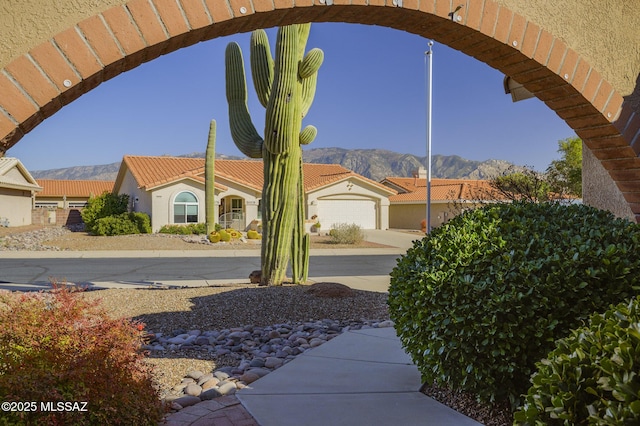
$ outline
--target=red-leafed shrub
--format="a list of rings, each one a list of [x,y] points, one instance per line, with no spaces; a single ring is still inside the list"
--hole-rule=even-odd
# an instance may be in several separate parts
[[[145,332],[143,324],[124,319],[111,319],[98,303],[86,301],[66,288],[59,288],[49,293],[21,293],[0,292],[0,394],[3,402],[23,402],[21,411],[0,411],[0,424],[99,425],[157,425],[164,415],[164,409],[153,381],[151,367],[144,362],[144,356],[140,349]],[[54,412],[51,407],[63,409]]]

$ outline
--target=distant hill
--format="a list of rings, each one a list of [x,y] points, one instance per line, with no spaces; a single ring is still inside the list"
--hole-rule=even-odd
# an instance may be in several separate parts
[[[30,174],[36,179],[76,180],[115,180],[121,163],[118,162],[109,164],[90,166],[78,166],[65,168],[44,170],[38,170],[30,171]],[[205,158],[205,153],[191,153],[182,155],[179,157],[194,158]],[[228,156],[220,153],[216,158],[231,159],[241,159],[244,157],[234,156]]]
[[[314,163],[339,164],[362,175],[378,181],[390,176],[405,177],[411,177],[414,171],[420,167],[425,167],[426,161],[426,156],[421,157],[410,154],[403,154],[391,151],[378,149],[361,149],[351,150],[340,148],[320,148],[305,151],[303,155],[304,161]],[[513,165],[507,161],[499,160],[475,161],[456,156],[432,155],[432,176],[436,178],[452,178],[485,179],[497,176]]]
[[[424,167],[426,158],[413,155],[378,149],[360,149],[352,150],[340,148],[318,148],[305,151],[303,155],[304,161],[312,163],[339,164],[364,176],[377,181],[389,176],[410,177],[417,168]],[[499,175],[513,165],[507,161],[499,160],[475,161],[456,156],[432,155],[432,176],[436,178],[449,178],[488,179]],[[100,180],[115,180],[120,163],[114,163],[103,165],[74,167],[58,169],[35,171],[30,172],[37,179]],[[204,158],[204,153],[192,153],[181,156],[193,158]],[[216,158],[235,159],[243,158],[220,154]]]

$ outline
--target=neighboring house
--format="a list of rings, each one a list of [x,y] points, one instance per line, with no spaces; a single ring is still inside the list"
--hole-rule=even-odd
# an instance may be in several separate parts
[[[204,158],[124,156],[114,187],[114,193],[130,195],[132,210],[148,213],[151,217],[153,232],[157,231],[166,224],[196,223],[205,221]],[[329,229],[333,223],[355,223],[366,229],[387,229],[389,225],[389,196],[394,195],[396,191],[338,165],[330,164],[303,164],[306,219],[311,223],[320,222],[322,229]],[[215,184],[216,216],[221,225],[244,230],[260,221],[260,208],[263,179],[263,165],[261,161],[251,160],[228,160],[216,159],[215,164]]]
[[[18,159],[9,157],[0,157],[0,226],[11,227],[28,225],[32,224],[31,213],[33,206],[33,201],[36,193],[42,190],[36,181]]]
[[[93,196],[98,196],[105,192],[112,192],[115,181],[87,180],[67,180],[37,179],[43,190],[36,196],[35,203],[35,208],[45,208],[54,209],[58,208],[65,209],[76,209],[85,207],[89,199]]]
[[[489,180],[437,179],[431,178],[431,229],[439,226],[466,209],[475,207],[490,202],[507,201],[505,197],[499,194],[492,186]],[[412,178],[398,177],[388,177],[382,180],[381,183],[397,191],[396,195],[390,196],[389,221],[390,228],[401,229],[420,229],[422,220],[426,219],[427,181],[425,169],[419,169]]]

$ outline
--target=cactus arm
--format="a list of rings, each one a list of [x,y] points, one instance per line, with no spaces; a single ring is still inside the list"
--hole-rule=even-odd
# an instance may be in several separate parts
[[[257,30],[252,32],[251,39],[250,59],[253,83],[259,100],[263,107],[267,107],[268,102],[273,82],[274,74],[274,62],[271,54],[269,42],[265,30]]]
[[[304,53],[310,32],[311,24],[307,23],[308,24],[302,24],[296,25],[298,33],[298,43],[297,58],[304,58]]]
[[[263,141],[252,122],[248,109],[247,100],[248,99],[244,65],[241,51],[237,43],[230,43],[227,47],[225,53],[226,85],[226,93],[229,110],[229,120],[232,137],[237,147],[242,153],[251,158],[261,158]]]
[[[299,141],[301,145],[306,145],[311,143],[315,138],[317,134],[317,128],[311,125],[307,125],[300,133]]]
[[[299,69],[299,76],[301,79],[305,79],[309,77],[313,74],[318,72],[319,69],[322,64],[324,58],[324,54],[322,50],[318,48],[314,48],[308,52],[300,64]]]
[[[298,104],[298,59],[296,54],[298,50],[298,42],[297,25],[293,25],[279,28],[276,47],[275,76],[271,94],[266,112],[265,135],[264,145],[271,154],[283,154],[289,152],[292,142],[299,139],[299,130],[295,129],[296,119],[295,114]]]
[[[206,150],[205,167],[205,211],[207,235],[215,230],[215,223],[216,219],[215,214],[215,152],[216,130],[216,120],[211,120]]]
[[[302,249],[303,253],[302,260],[302,283],[306,282],[308,279],[309,261],[310,239],[310,234],[305,233],[303,237],[303,245]]]
[[[301,118],[304,118],[309,110],[314,99],[316,89],[317,77],[317,73],[310,76],[302,81],[301,108]]]

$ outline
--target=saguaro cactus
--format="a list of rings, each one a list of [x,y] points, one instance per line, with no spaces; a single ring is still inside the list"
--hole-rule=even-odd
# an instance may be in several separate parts
[[[206,149],[205,157],[205,211],[207,235],[214,231],[216,219],[215,214],[215,152],[216,130],[216,120],[211,120],[209,129],[208,142]]]
[[[307,279],[309,236],[304,231],[304,200],[301,145],[311,143],[318,132],[312,125],[301,130],[302,120],[308,111],[315,94],[318,70],[323,62],[323,52],[316,48],[304,54],[311,24],[299,24],[282,27],[278,30],[274,61],[272,57],[267,35],[263,30],[253,31],[251,38],[250,60],[253,80],[259,100],[266,109],[264,139],[259,135],[251,120],[247,105],[247,87],[241,48],[234,42],[227,46],[225,59],[226,73],[226,88],[232,137],[240,150],[250,158],[263,158],[264,182],[262,196],[263,241],[261,254],[262,266],[262,285],[282,285],[290,258],[292,262],[293,281],[298,283]]]

